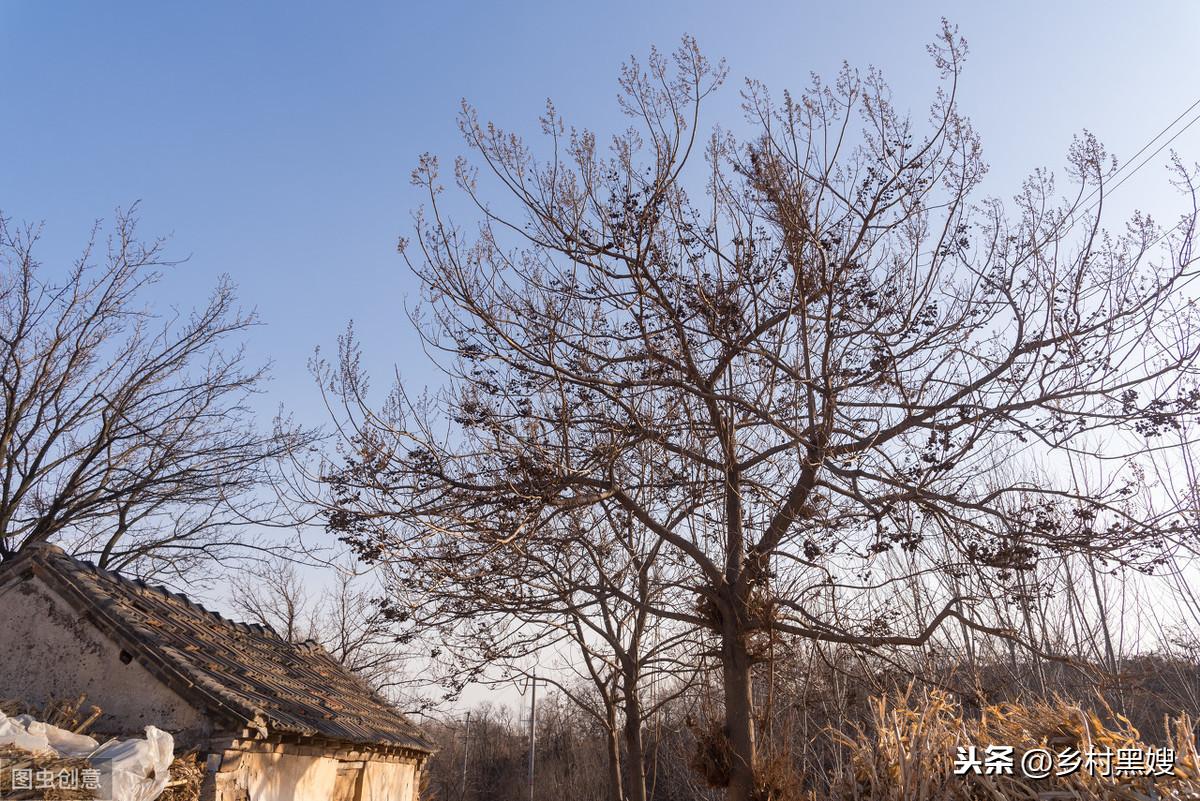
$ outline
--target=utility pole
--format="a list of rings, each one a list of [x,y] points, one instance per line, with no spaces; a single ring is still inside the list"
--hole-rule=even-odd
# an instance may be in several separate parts
[[[539,682],[548,685],[553,683],[546,679],[538,679],[535,669],[532,674],[526,676],[526,686],[530,691],[529,732],[529,742],[528,771],[529,801],[534,801],[534,783],[536,740],[536,690]],[[524,696],[524,691],[520,691],[520,695]]]
[[[536,734],[536,698],[537,678],[535,669],[532,678],[530,720],[529,749],[528,771],[529,797],[530,801],[534,801],[534,778],[535,756]]]
[[[470,721],[470,711],[467,711],[464,732],[464,746],[462,776],[462,799],[465,801],[467,788],[467,770],[468,760]]]

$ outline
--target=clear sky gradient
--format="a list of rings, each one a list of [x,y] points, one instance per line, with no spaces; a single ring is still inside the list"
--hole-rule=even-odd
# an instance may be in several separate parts
[[[625,125],[615,104],[617,67],[630,55],[673,46],[685,32],[694,34],[709,56],[727,58],[732,78],[706,121],[737,125],[737,88],[750,75],[776,89],[803,87],[811,70],[831,76],[843,61],[881,67],[893,84],[897,104],[923,115],[937,78],[924,47],[948,14],[971,43],[961,100],[983,137],[991,193],[1011,197],[1028,171],[1043,165],[1059,171],[1072,134],[1089,127],[1118,154],[1131,154],[1200,96],[1200,3],[1056,2],[679,2],[532,3],[72,2],[65,0],[0,0],[0,211],[17,221],[45,222],[43,257],[51,267],[63,267],[80,250],[93,220],[139,200],[145,236],[170,235],[170,253],[190,261],[156,290],[155,303],[191,308],[223,272],[234,277],[245,305],[256,307],[264,323],[247,343],[254,357],[274,360],[274,381],[262,402],[265,415],[282,403],[311,425],[325,422],[305,363],[316,345],[330,346],[352,317],[377,371],[394,363],[417,386],[433,378],[403,312],[416,292],[394,247],[419,199],[407,176],[424,150],[449,158],[462,150],[454,118],[461,98],[471,99],[485,117],[532,135],[548,96],[572,122],[604,133]],[[1168,215],[1179,203],[1165,183],[1164,155],[1119,189],[1118,203]],[[1199,123],[1174,143],[1190,161],[1200,158]]]
[[[972,48],[961,98],[983,136],[991,192],[1008,197],[1034,166],[1059,167],[1072,133],[1090,127],[1117,153],[1131,153],[1200,96],[1200,4],[1064,2],[956,3],[360,3],[115,3],[0,0],[0,210],[17,221],[45,222],[45,258],[60,265],[80,248],[92,220],[140,199],[144,235],[170,235],[170,253],[191,261],[160,288],[156,301],[190,308],[222,272],[230,274],[265,323],[249,341],[253,354],[276,362],[266,409],[284,403],[313,423],[322,422],[305,364],[315,345],[328,345],[353,317],[376,369],[395,362],[414,384],[431,379],[402,311],[415,292],[394,247],[419,199],[407,178],[419,154],[428,149],[447,159],[461,150],[454,115],[463,96],[500,124],[533,134],[546,98],[552,96],[570,121],[604,132],[624,124],[615,105],[617,67],[630,54],[644,55],[651,43],[668,50],[688,31],[711,56],[727,58],[732,77],[708,120],[736,123],[736,92],[743,76],[758,77],[777,90],[803,87],[811,70],[831,76],[843,60],[884,68],[900,105],[922,114],[937,78],[923,48],[949,14]],[[1154,210],[1171,206],[1160,158],[1121,189],[1122,201]],[[1199,124],[1175,142],[1184,155],[1200,159]]]

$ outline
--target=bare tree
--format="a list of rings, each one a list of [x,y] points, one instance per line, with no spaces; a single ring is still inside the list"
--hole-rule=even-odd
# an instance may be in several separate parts
[[[686,685],[699,664],[693,626],[671,625],[652,611],[669,605],[669,597],[679,598],[679,578],[659,555],[663,543],[621,510],[592,509],[560,518],[561,533],[525,541],[520,549],[501,547],[490,537],[396,537],[388,541],[388,560],[383,566],[387,599],[383,608],[391,620],[401,622],[407,634],[433,644],[431,671],[455,694],[471,681],[534,679],[550,685],[592,719],[606,737],[611,798],[615,801],[645,801],[647,772],[643,728]]]
[[[432,353],[445,355],[446,391],[414,398],[399,387],[381,405],[366,404],[355,347],[343,348],[341,370],[350,420],[343,468],[331,477],[338,508],[331,526],[374,558],[389,560],[396,537],[480,540],[520,553],[562,536],[561,519],[583,508],[620,510],[662,541],[664,552],[687,566],[693,604],[653,606],[650,613],[709,631],[717,641],[729,755],[728,774],[715,777],[734,801],[766,796],[757,759],[753,666],[767,654],[774,633],[862,648],[920,646],[950,622],[977,633],[1023,641],[1022,632],[990,624],[978,598],[948,582],[916,608],[881,605],[915,574],[987,572],[995,582],[1012,581],[1040,552],[1098,552],[1131,562],[1149,560],[1164,537],[1189,533],[1178,518],[1131,505],[1133,480],[1094,493],[1053,468],[1057,454],[1111,458],[1145,446],[1145,435],[1197,408],[1194,369],[1200,339],[1187,285],[1195,276],[1193,174],[1176,170],[1193,210],[1168,229],[1139,214],[1116,236],[1099,227],[1105,191],[1115,166],[1094,138],[1084,135],[1069,150],[1075,194],[1060,200],[1051,175],[1037,172],[1013,205],[976,196],[985,168],[978,139],[955,103],[965,44],[948,24],[930,51],[944,82],[923,125],[896,111],[880,74],[851,70],[776,104],[759,84],[747,84],[743,104],[755,132],[744,142],[725,131],[698,138],[699,107],[724,77],[688,39],[672,59],[653,54],[645,68],[633,62],[621,74],[622,106],[633,122],[602,155],[596,134],[567,127],[551,106],[542,120],[547,158],[464,107],[461,128],[477,162],[457,161],[454,184],[479,212],[478,229],[459,228],[447,215],[436,159],[425,157],[413,177],[430,198],[403,252],[426,290],[416,321]],[[480,173],[499,184],[502,200],[490,201]]]
[[[468,728],[463,720],[430,721],[422,728],[438,747],[429,764],[431,797],[453,801],[529,801],[531,797],[527,787],[528,728],[509,708],[484,703],[473,710]],[[596,780],[604,771],[603,747],[592,720],[572,704],[552,693],[539,702],[539,750],[532,798],[537,801],[602,801],[609,798],[603,783]]]
[[[265,368],[248,366],[237,339],[255,324],[254,316],[238,309],[230,281],[222,278],[205,304],[190,314],[155,315],[146,305],[146,293],[165,266],[161,242],[139,242],[133,217],[119,213],[106,241],[98,241],[99,225],[75,265],[56,276],[37,260],[38,228],[18,228],[0,218],[0,561],[33,544],[53,540],[107,568],[184,581],[209,560],[230,556],[250,544],[243,525],[269,519],[271,469],[305,434],[282,425],[265,433],[256,430],[248,400],[265,383]]]
[[[394,702],[407,703],[406,691],[413,682],[410,662],[412,654],[406,646],[408,639],[398,632],[387,616],[372,574],[350,560],[319,566],[277,556],[265,563],[237,573],[230,583],[229,601],[233,608],[248,621],[266,626],[289,642],[315,641],[340,662]]]
[[[317,638],[320,629],[316,605],[309,590],[309,584],[300,574],[295,564],[287,560],[276,558],[260,568],[247,570],[236,574],[230,581],[229,601],[234,610],[246,620],[269,628],[288,642],[298,643]]]

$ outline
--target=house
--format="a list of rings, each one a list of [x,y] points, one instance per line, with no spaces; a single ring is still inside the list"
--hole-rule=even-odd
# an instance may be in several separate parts
[[[149,723],[174,734],[178,749],[197,749],[208,771],[200,798],[215,801],[416,801],[420,773],[432,749],[414,726],[314,642],[293,645],[262,625],[234,623],[179,594],[111,573],[72,557],[55,546],[39,545],[0,565],[0,698],[19,698],[36,705],[83,694],[104,713],[92,728],[98,735],[139,733]]]

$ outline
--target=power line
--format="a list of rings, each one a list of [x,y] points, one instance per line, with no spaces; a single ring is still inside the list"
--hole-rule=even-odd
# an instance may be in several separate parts
[[[1193,110],[1200,106],[1200,98],[1199,98],[1181,113],[1135,153],[1114,173],[1114,177],[1119,174],[1124,170],[1160,138],[1188,114]],[[1181,133],[1197,121],[1194,119],[1190,123],[1169,140],[1167,144],[1174,140]],[[1084,201],[1085,202],[1091,198],[1099,188],[1098,186]],[[1163,149],[1161,147],[1152,154],[1147,159],[1151,158]]]
[[[1108,190],[1109,194],[1116,191],[1126,180],[1141,169],[1186,131],[1200,121],[1200,113],[1169,138],[1126,174]],[[1116,177],[1138,158],[1143,153],[1168,131],[1189,113],[1200,105],[1200,98],[1182,113],[1144,145],[1133,157],[1114,173],[1112,177]],[[1086,203],[1102,189],[1102,185],[1095,188],[1082,202]],[[1100,202],[1099,200],[1084,210],[1084,214],[1091,211]]]
[[[1190,113],[1200,106],[1200,99],[1197,99],[1144,145],[1127,161],[1115,171],[1111,177],[1115,177],[1129,170],[1109,191],[1110,195],[1135,173],[1141,169],[1152,159],[1200,120],[1200,113],[1177,131],[1165,142],[1133,168],[1128,168],[1135,160]],[[1069,221],[1064,228],[1056,228],[1056,232],[1047,232],[1047,242],[1056,233],[1061,236],[1073,228],[1079,221],[1100,203],[1102,199],[1089,206],[1077,215],[1072,209]],[[1073,208],[1082,206],[1103,189],[1103,184],[1099,184]],[[1174,231],[1183,227],[1187,219],[1163,232],[1152,244],[1156,244]],[[1036,239],[1030,242],[1030,256],[1039,249]],[[1022,256],[1017,261],[1021,261],[1026,257]]]

